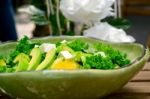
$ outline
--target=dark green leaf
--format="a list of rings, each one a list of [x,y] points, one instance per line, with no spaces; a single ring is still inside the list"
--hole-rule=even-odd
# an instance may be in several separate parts
[[[112,17],[108,18],[104,19],[106,20],[102,20],[108,22],[109,24],[117,28],[126,30],[130,28],[131,27],[131,23],[126,19],[122,18],[115,18]]]

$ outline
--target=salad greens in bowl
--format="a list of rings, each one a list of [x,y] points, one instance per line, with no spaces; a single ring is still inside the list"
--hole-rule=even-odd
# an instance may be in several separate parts
[[[134,43],[112,43],[99,40],[91,38],[79,36],[61,36],[59,37],[55,37],[39,38],[30,40],[26,36],[17,42],[11,42],[5,43],[0,45],[0,89],[5,93],[14,98],[29,99],[83,99],[87,98],[90,99],[99,98],[107,95],[119,89],[129,81],[133,76],[139,72],[149,58],[149,50],[144,48],[142,45]]]

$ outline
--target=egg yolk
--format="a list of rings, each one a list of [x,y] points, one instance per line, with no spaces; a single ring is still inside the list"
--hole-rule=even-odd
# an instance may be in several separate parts
[[[74,70],[79,68],[79,65],[75,62],[72,60],[63,60],[65,61],[61,61],[54,64],[53,65],[51,69],[60,70]]]

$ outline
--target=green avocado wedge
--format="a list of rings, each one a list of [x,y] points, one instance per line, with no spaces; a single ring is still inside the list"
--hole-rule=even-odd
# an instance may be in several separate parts
[[[26,71],[29,65],[30,58],[29,57],[29,56],[23,53],[19,53],[21,54],[17,55],[13,62],[16,63],[18,63],[16,68],[16,72],[21,71]]]
[[[34,42],[41,42],[39,43],[46,42],[44,43],[52,42],[56,42],[64,40],[69,40],[78,39],[91,44],[96,43],[103,43],[108,44],[114,48],[115,48],[123,52],[127,53],[128,58],[132,61],[132,63],[124,67],[119,69],[107,70],[90,69],[74,70],[43,70],[39,69],[39,71],[27,71],[11,73],[0,73],[0,89],[4,92],[10,96],[15,99],[17,98],[24,99],[98,99],[105,96],[110,94],[121,88],[135,75],[140,71],[148,59],[149,57],[149,50],[144,48],[142,45],[134,43],[112,43],[99,40],[91,38],[79,36],[62,36],[58,37],[53,37],[41,38],[33,39]],[[16,43],[14,42],[8,42],[10,43],[5,43],[0,45],[0,54],[6,55],[15,47]],[[38,68],[44,67],[45,69],[49,65],[45,65]]]
[[[4,59],[0,59],[0,66],[6,66],[6,63]]]
[[[38,48],[33,48],[30,54],[32,57],[31,61],[29,63],[28,69],[26,70],[35,70],[40,63],[41,61],[42,53],[40,49]]]
[[[51,65],[55,58],[56,50],[57,49],[54,49],[50,50],[50,51],[46,53],[46,57],[45,58],[42,62],[43,63],[39,64],[37,68],[36,67],[37,72],[38,70],[42,70],[47,68]]]

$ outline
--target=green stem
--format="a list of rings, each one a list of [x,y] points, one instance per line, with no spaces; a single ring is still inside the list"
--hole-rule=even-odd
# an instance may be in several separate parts
[[[51,17],[50,16],[50,7],[49,3],[50,5],[49,0],[46,0],[47,13],[45,14],[47,14],[47,18]]]
[[[46,0],[47,12],[47,19],[49,20],[51,12],[52,14],[53,12],[51,10],[50,6],[51,7],[50,3],[51,5],[51,0]],[[49,22],[49,26],[48,24],[50,33],[52,36],[52,31],[53,33],[51,25]]]
[[[60,35],[62,35],[62,31],[60,21],[60,15],[59,4],[59,0],[56,0],[56,19],[58,28],[59,34]]]
[[[70,31],[70,21],[68,19],[66,23],[67,31]]]
[[[54,9],[53,4],[51,0],[49,0],[49,4],[51,5],[49,5],[51,10],[51,14],[54,15]]]

